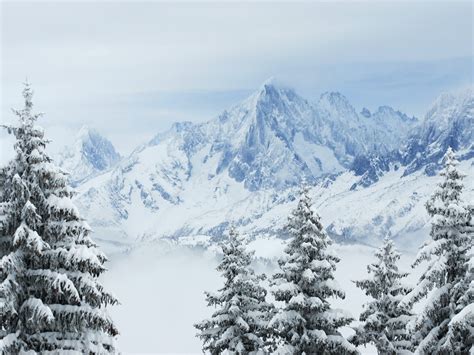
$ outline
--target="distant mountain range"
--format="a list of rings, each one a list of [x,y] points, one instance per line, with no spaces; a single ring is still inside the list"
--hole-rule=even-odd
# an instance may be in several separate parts
[[[340,240],[375,243],[385,235],[390,235],[408,247],[426,236],[426,215],[422,206],[436,184],[442,156],[449,145],[456,150],[468,177],[467,197],[474,197],[474,95],[472,89],[442,96],[431,106],[422,122],[388,106],[381,106],[374,113],[365,108],[359,113],[341,93],[323,93],[317,101],[308,101],[290,89],[267,81],[250,97],[211,120],[203,123],[182,122],[174,124],[170,130],[158,134],[150,141],[136,148],[129,156],[121,158],[110,142],[93,130],[82,129],[73,147],[68,148],[59,160],[64,169],[71,171],[72,181],[79,187],[76,202],[95,230],[98,237],[116,244],[131,244],[143,239],[166,238],[185,240],[192,238],[218,238],[229,223],[235,223],[243,232],[256,237],[260,235],[284,236],[282,229],[301,183],[311,184],[316,206],[333,237]]]

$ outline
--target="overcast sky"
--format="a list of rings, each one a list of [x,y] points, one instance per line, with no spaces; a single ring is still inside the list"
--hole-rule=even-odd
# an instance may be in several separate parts
[[[53,140],[52,150],[56,151],[72,139],[76,131],[84,124],[92,126],[111,139],[121,153],[125,154],[157,132],[168,128],[172,122],[183,120],[199,121],[212,118],[225,108],[240,101],[256,89],[269,77],[273,76],[293,87],[306,98],[316,100],[323,91],[341,91],[359,109],[366,105],[370,110],[386,103],[411,115],[421,116],[432,100],[440,93],[471,84],[473,73],[472,2],[388,2],[212,3],[110,2],[1,2],[1,121],[12,121],[10,108],[21,106],[21,84],[27,76],[34,87],[36,108],[47,113],[41,122]],[[6,157],[5,137],[2,133],[2,157]]]

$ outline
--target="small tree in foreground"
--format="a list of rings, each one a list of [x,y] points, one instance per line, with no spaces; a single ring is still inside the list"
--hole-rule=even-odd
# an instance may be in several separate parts
[[[279,261],[281,272],[276,274],[273,279],[272,292],[276,300],[283,303],[283,307],[272,319],[269,324],[269,330],[273,333],[274,339],[273,350],[286,354],[357,354],[358,350],[339,333],[338,328],[348,325],[352,321],[352,317],[342,310],[332,309],[328,301],[329,297],[345,298],[345,294],[340,288],[334,278],[334,274],[339,258],[329,250],[331,241],[325,232],[318,216],[311,209],[311,200],[308,193],[308,189],[304,188],[297,206],[290,216],[287,228],[289,233],[292,238],[285,250],[285,257]]]
[[[106,259],[89,237],[90,229],[71,201],[73,191],[69,188],[65,174],[53,164],[45,149],[47,142],[44,138],[44,131],[35,124],[40,115],[32,113],[32,89],[26,84],[23,93],[26,107],[15,112],[19,119],[19,125],[6,127],[16,137],[15,148],[16,156],[1,173],[2,181],[0,231],[2,257],[0,261],[0,347],[2,354],[16,354],[25,352],[40,353],[83,353],[92,354],[115,353],[114,337],[118,332],[105,310],[105,306],[117,303],[116,299],[101,286],[97,279],[105,270],[103,265]]]
[[[367,267],[371,278],[355,282],[358,287],[365,291],[366,295],[374,299],[366,304],[360,316],[361,326],[355,328],[356,334],[351,340],[357,345],[371,343],[375,345],[379,354],[395,355],[409,352],[412,348],[410,336],[406,328],[412,316],[409,310],[401,305],[400,301],[411,289],[400,282],[409,274],[400,272],[397,266],[397,262],[400,258],[400,254],[395,249],[393,242],[386,237],[383,244],[375,253],[377,261]]]
[[[473,350],[474,338],[474,275],[473,271],[474,265],[472,251],[474,239],[473,207],[463,203],[461,196],[463,187],[462,180],[465,176],[455,167],[458,163],[450,147],[445,156],[445,167],[441,174],[443,179],[430,199],[426,204],[426,208],[432,219],[430,236],[432,238],[421,247],[413,266],[417,265],[423,261],[428,261],[428,265],[415,288],[405,299],[406,305],[412,305],[428,295],[428,300],[412,325],[417,354],[466,354]]]
[[[217,308],[210,319],[205,320],[194,326],[201,331],[196,335],[204,341],[203,350],[208,351],[212,354],[232,353],[241,354],[265,353],[266,326],[272,306],[265,301],[267,291],[260,284],[264,276],[256,276],[251,266],[253,253],[246,251],[242,237],[238,235],[234,228],[230,229],[228,240],[222,245],[223,259],[217,268],[225,279],[224,286],[217,294],[206,293],[207,304]]]

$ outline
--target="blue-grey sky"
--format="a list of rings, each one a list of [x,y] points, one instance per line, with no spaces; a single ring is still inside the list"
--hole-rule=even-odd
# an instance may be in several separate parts
[[[223,3],[177,2],[39,2],[2,1],[1,6],[1,121],[13,120],[9,108],[21,106],[21,84],[26,77],[34,84],[36,108],[47,113],[41,122],[53,140],[52,151],[58,151],[84,123],[94,127],[111,139],[121,153],[127,153],[140,143],[179,120],[199,121],[212,118],[224,109],[246,97],[269,77],[273,76],[293,87],[306,98],[316,100],[323,91],[341,91],[359,110],[364,106],[373,109],[380,105],[390,105],[411,115],[422,116],[430,103],[439,93],[472,84],[473,68],[473,2],[437,1],[414,1],[288,2],[227,2]],[[3,151],[5,157],[5,136],[1,135]]]

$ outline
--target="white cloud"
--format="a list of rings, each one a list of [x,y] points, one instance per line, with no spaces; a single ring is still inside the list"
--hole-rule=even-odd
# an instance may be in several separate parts
[[[274,75],[281,77],[311,96],[325,89],[337,89],[343,92],[354,91],[354,82],[358,83],[358,90],[369,97],[355,97],[371,105],[377,99],[365,85],[363,79],[378,78],[395,67],[465,57],[472,56],[472,3],[390,3],[386,2],[250,3],[88,2],[49,3],[2,2],[2,117],[10,117],[8,108],[18,105],[21,82],[27,75],[34,84],[38,109],[48,112],[43,124],[48,128],[63,126],[61,135],[53,135],[59,146],[65,131],[72,131],[85,122],[98,127],[111,136],[122,136],[125,130],[131,138],[117,142],[121,150],[130,150],[135,143],[166,127],[176,119],[198,120],[218,112],[229,100],[220,100],[217,93],[247,91],[255,88],[268,77]],[[199,105],[179,111],[180,92],[198,92],[209,91],[209,100],[217,103],[206,111],[199,110]],[[163,103],[145,105],[126,98],[149,92],[173,94],[176,100],[172,109]],[[421,109],[413,100],[413,92],[420,87],[407,85],[405,98],[387,89],[387,99],[398,98],[397,104],[405,99],[409,108]],[[434,88],[439,91],[462,80],[467,70],[464,66]],[[443,75],[443,67],[437,66]]]

